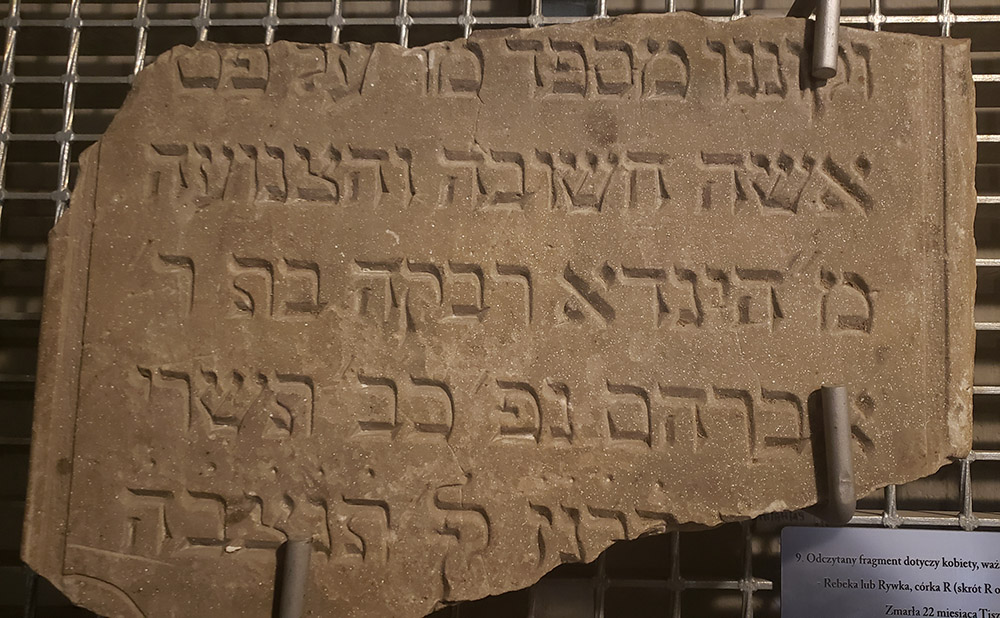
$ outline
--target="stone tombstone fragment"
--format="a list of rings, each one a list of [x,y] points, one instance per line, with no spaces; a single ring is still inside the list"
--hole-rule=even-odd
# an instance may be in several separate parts
[[[24,558],[77,603],[112,616],[267,616],[272,608],[277,548],[287,539],[312,539],[308,611],[337,617],[419,617],[442,604],[526,587],[559,563],[594,560],[611,542],[686,525],[710,525],[818,502],[825,490],[817,390],[823,383],[849,385],[857,493],[927,475],[970,449],[973,324],[974,106],[967,43],[842,28],[837,78],[821,84],[809,80],[809,28],[803,20],[749,18],[726,24],[677,15],[627,17],[546,28],[482,32],[463,40],[412,49],[383,44],[176,47],[145,69],[102,140],[84,154],[71,206],[51,235]]]

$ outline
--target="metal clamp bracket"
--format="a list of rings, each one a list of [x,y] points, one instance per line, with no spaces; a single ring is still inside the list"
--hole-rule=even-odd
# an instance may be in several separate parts
[[[856,509],[856,494],[852,461],[850,409],[848,391],[846,386],[823,386],[821,390],[828,494],[827,502],[812,509],[814,514],[832,525],[844,525],[851,520]]]
[[[840,0],[795,0],[788,12],[788,17],[798,17],[807,18],[815,11],[816,15],[813,42],[812,68],[811,73],[814,78],[821,80],[826,80],[835,76],[837,72],[838,52],[838,32],[841,9]]]

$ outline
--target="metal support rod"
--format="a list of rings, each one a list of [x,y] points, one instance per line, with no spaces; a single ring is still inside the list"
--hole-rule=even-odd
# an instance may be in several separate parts
[[[838,33],[841,9],[839,0],[819,0],[816,7],[816,19],[814,33],[814,43],[812,69],[812,76],[817,79],[827,80],[835,76],[837,72],[838,54]]]
[[[851,428],[849,414],[848,392],[846,386],[823,386],[821,391],[822,395],[822,402],[828,485],[828,501],[824,514],[827,521],[834,525],[842,525],[850,522],[856,508],[856,500],[851,447]]]
[[[309,565],[312,550],[310,540],[304,540],[294,541],[290,540],[285,543],[285,553],[280,586],[279,618],[300,618],[303,614],[308,579]]]
[[[814,78],[820,80],[827,80],[832,78],[837,74],[838,53],[839,49],[838,34],[841,9],[840,0],[795,0],[787,13],[790,17],[808,18],[815,11],[816,18],[814,29],[812,64],[811,73]]]

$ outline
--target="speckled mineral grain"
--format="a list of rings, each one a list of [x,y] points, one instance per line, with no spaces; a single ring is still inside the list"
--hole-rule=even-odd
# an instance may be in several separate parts
[[[71,207],[52,232],[24,552],[26,561],[79,604],[113,616],[267,616],[271,612],[276,548],[287,538],[312,539],[308,610],[336,617],[420,617],[440,604],[526,587],[562,561],[591,561],[612,542],[691,523],[706,525],[816,503],[825,490],[815,390],[827,382],[849,386],[858,493],[929,474],[970,447],[973,328],[973,95],[967,43],[843,29],[838,77],[823,84],[810,82],[807,25],[801,20],[752,18],[725,24],[679,15],[623,18],[529,30],[505,30],[411,50],[385,44],[178,47],[147,68],[101,142],[86,152]]]

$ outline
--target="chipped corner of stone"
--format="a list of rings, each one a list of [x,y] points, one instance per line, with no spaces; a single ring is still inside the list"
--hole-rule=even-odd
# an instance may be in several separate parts
[[[145,115],[149,111],[142,108],[144,102],[147,106],[154,102],[157,91],[162,90],[162,85],[167,82],[167,73],[177,70],[174,60],[177,56],[188,53],[203,46],[220,46],[216,43],[199,42],[192,45],[177,45],[161,53],[142,67],[134,76],[124,100],[104,132],[96,142],[85,150],[84,154],[97,146],[109,136],[123,130],[127,130],[134,118]],[[83,155],[81,155],[81,169],[83,164]]]
[[[20,558],[32,571],[52,582],[50,575],[56,574],[50,569],[54,556],[54,548],[51,542],[46,542],[45,538],[51,538],[42,531],[36,531],[31,518],[27,514],[37,515],[32,512],[32,507],[29,487],[29,498],[26,505],[25,527],[22,533],[22,541],[20,549]]]
[[[20,551],[20,557],[23,563],[34,573],[44,579],[66,597],[73,605],[85,606],[87,599],[78,594],[74,587],[69,585],[64,576],[62,565],[62,547],[59,543],[47,542],[40,542],[35,539],[30,540],[29,531],[26,527]],[[43,531],[39,531],[40,537],[44,537]]]

